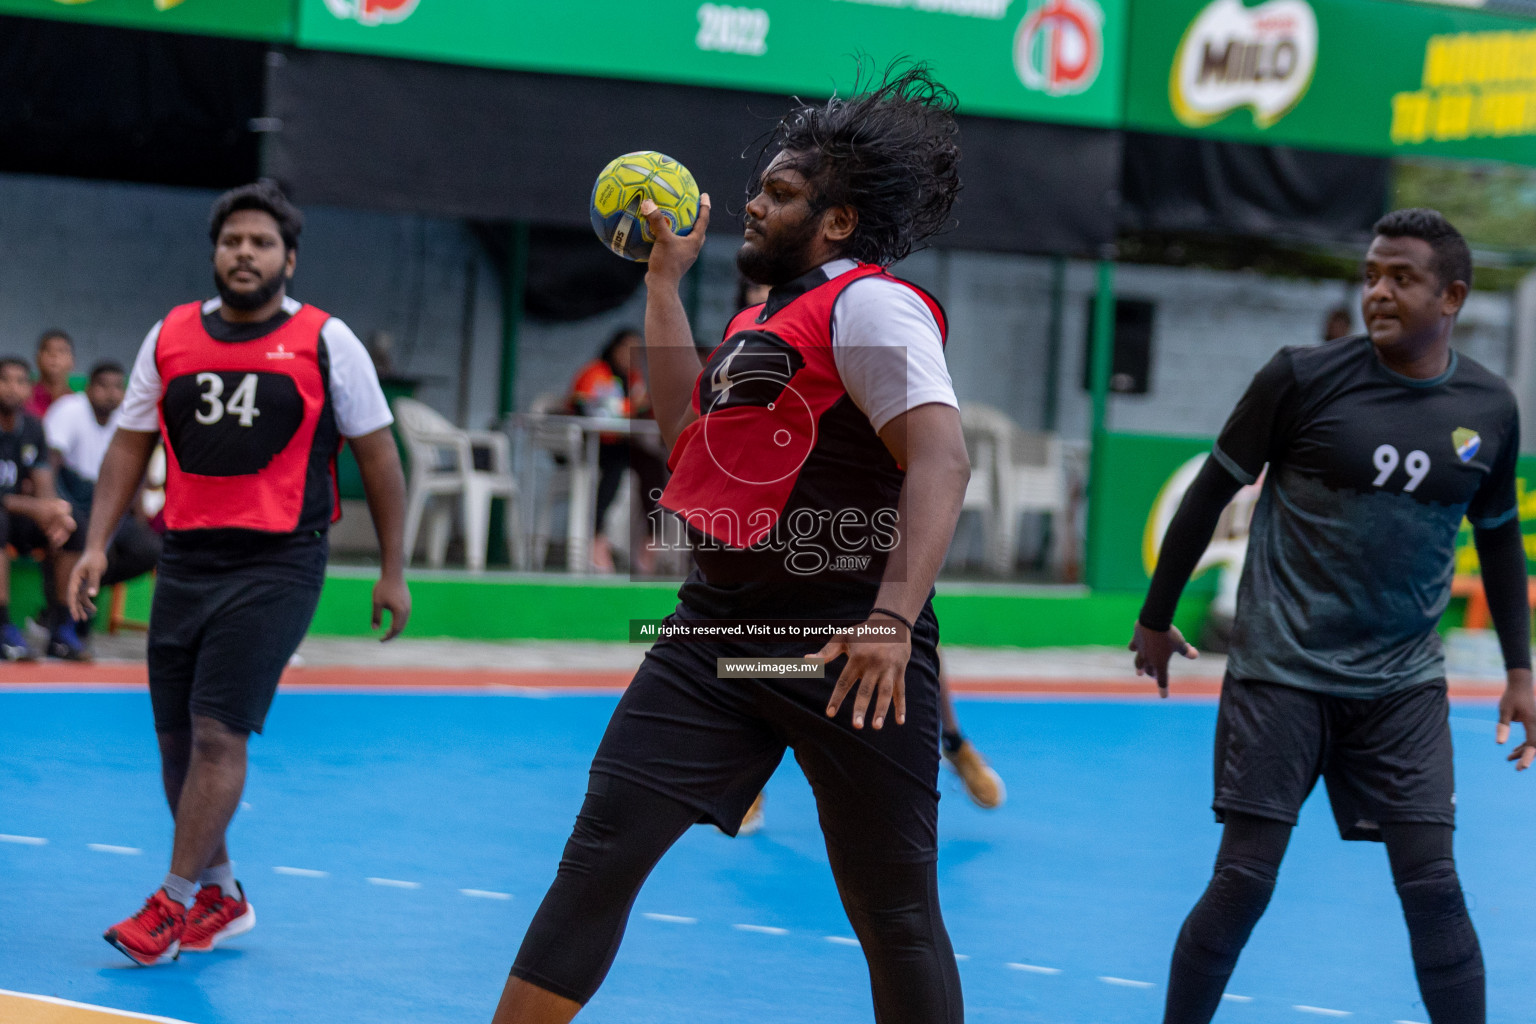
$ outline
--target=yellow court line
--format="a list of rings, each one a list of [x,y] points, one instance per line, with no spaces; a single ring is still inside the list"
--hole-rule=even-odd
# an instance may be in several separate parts
[[[146,1021],[161,1024],[188,1024],[171,1018],[94,1006],[53,997],[21,993],[0,989],[0,1020],[8,1024],[121,1024],[128,1021]]]

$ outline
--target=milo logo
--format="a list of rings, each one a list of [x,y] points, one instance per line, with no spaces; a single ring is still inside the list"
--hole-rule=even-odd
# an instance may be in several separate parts
[[[1199,13],[1187,30],[1175,55],[1170,78],[1170,103],[1179,121],[1190,127],[1201,128],[1242,107],[1250,108],[1256,128],[1269,128],[1299,103],[1310,86],[1318,57],[1318,30],[1315,12],[1306,0],[1272,0],[1250,9],[1240,0],[1214,0]]]

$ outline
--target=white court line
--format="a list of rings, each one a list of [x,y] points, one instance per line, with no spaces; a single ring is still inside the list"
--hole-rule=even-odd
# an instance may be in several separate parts
[[[470,897],[497,900],[510,900],[513,898],[510,894],[499,892],[479,889],[467,888],[462,888],[458,891],[463,895]]]
[[[45,838],[15,835],[0,834],[0,843],[6,843],[22,845],[39,846],[47,845],[48,840]]]
[[[278,874],[297,877],[318,878],[324,878],[329,877],[329,872],[323,870],[286,866],[274,866],[273,871]]]
[[[366,880],[371,884],[379,886],[404,889],[417,889],[421,888],[421,883],[417,882],[393,879],[374,877],[368,877]]]
[[[860,946],[859,939],[840,936],[825,936],[825,941],[835,944],[849,946]]]
[[[1293,1005],[1293,1009],[1301,1012],[1324,1016],[1341,1018],[1351,1016],[1353,1012],[1334,1009],[1317,1007],[1303,1004]]]
[[[1232,994],[1223,994],[1222,999],[1229,1001],[1241,1003],[1249,1003],[1254,1001],[1254,997]]]
[[[1011,969],[1029,973],[1048,975],[1058,975],[1062,973],[1062,969],[1032,964],[1021,963],[1017,962],[1009,962],[1006,966]]]
[[[765,926],[750,924],[739,924],[732,924],[733,929],[748,932],[771,935],[777,935],[781,936],[789,933],[788,929],[771,926]]]
[[[970,958],[970,956],[965,954],[955,954],[955,959],[958,961],[968,961]]]
[[[1104,983],[1116,986],[1143,989],[1149,989],[1155,987],[1154,983],[1150,982],[1122,978],[1110,976],[1098,976],[1098,980]]]
[[[93,843],[87,843],[87,848],[96,852],[110,853],[121,855],[139,855],[143,853],[140,848],[107,844]]]
[[[1423,1024],[1423,1022],[1402,1020],[1398,1020],[1393,1022],[1393,1024]]]
[[[641,915],[649,920],[667,923],[686,924],[697,924],[699,919],[690,917],[646,912]]]
[[[0,995],[82,1010],[107,1013],[115,1017],[154,1022],[158,1024],[186,1024],[186,1022],[170,1018],[78,1002],[55,997],[0,989]]]

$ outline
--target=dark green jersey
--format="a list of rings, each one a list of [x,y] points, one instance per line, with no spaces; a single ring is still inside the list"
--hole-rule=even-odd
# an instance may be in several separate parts
[[[1213,456],[1238,479],[1251,483],[1269,466],[1252,522],[1234,629],[1230,670],[1236,677],[1271,681],[1340,696],[1373,697],[1444,676],[1443,660],[1436,625],[1450,598],[1455,538],[1464,516],[1478,528],[1494,528],[1517,515],[1516,473],[1519,427],[1515,399],[1505,382],[1471,359],[1452,353],[1448,370],[1436,379],[1418,380],[1395,374],[1381,364],[1368,337],[1352,337],[1314,347],[1283,349],[1258,373],[1218,439]]]

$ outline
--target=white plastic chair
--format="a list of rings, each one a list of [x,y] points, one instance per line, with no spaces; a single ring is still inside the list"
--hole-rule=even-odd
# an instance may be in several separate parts
[[[546,417],[566,415],[562,396],[542,393],[533,401],[529,413],[520,419],[531,456],[544,456],[537,465],[530,461],[525,470],[525,478],[534,482],[531,539],[531,562],[535,569],[542,569],[547,562],[549,549],[554,539],[554,508],[559,503],[569,505],[573,474],[583,463],[583,437],[579,426],[567,420],[551,420]]]
[[[1011,573],[1017,560],[1019,516],[1028,510],[1052,514],[1058,533],[1066,529],[1070,499],[1063,442],[1055,434],[1024,431],[1001,411],[985,405],[967,404],[960,409],[962,428],[973,467],[962,510],[974,509],[982,515],[987,568],[999,577]]]
[[[506,436],[498,432],[461,430],[424,403],[400,396],[391,402],[409,463],[405,546],[409,559],[414,556],[416,538],[429,503],[434,498],[457,497],[460,510],[467,568],[477,573],[485,568],[492,500],[504,498],[506,539],[515,567],[523,568],[523,550],[519,540],[516,484],[512,474],[510,445]],[[428,564],[435,569],[444,565],[450,524],[448,509],[438,506],[433,512],[428,531]],[[490,469],[476,469],[474,455],[477,448],[490,451]]]
[[[991,567],[995,535],[995,524],[1000,511],[997,468],[996,441],[991,432],[980,425],[968,421],[962,410],[962,431],[971,467],[971,471],[962,502],[961,513],[972,512],[978,517],[986,564]]]

